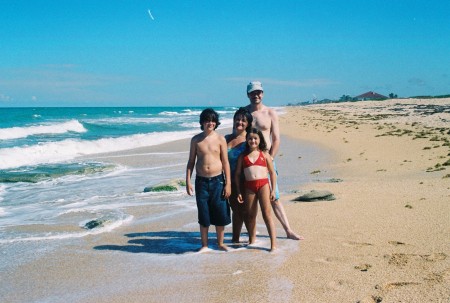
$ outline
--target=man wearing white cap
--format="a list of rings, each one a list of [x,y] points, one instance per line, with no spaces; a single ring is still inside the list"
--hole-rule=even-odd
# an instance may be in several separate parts
[[[278,151],[280,144],[280,138],[278,116],[274,110],[262,104],[262,100],[264,95],[264,91],[261,82],[257,81],[252,81],[247,86],[247,95],[251,103],[246,108],[249,110],[253,117],[253,126],[260,130],[264,136],[270,154],[273,160],[274,159]],[[276,200],[272,204],[275,215],[282,225],[286,233],[288,239],[299,240],[303,239],[303,237],[296,234],[290,227],[283,205],[279,200],[278,184],[277,186],[276,191]]]

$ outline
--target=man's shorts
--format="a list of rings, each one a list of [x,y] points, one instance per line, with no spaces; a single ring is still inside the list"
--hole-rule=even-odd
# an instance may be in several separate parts
[[[221,226],[227,225],[231,223],[230,208],[228,201],[223,197],[224,183],[224,179],[223,174],[215,177],[208,177],[196,176],[195,185],[196,199],[198,211],[198,223],[205,227],[209,227],[210,225]]]

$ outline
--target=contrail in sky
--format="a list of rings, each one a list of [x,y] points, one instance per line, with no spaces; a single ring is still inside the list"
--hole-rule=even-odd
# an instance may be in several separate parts
[[[148,13],[151,19],[154,20],[154,18],[151,13],[150,9],[148,9]]]

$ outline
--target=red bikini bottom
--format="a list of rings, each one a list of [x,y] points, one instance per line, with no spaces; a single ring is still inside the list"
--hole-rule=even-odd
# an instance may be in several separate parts
[[[267,184],[269,184],[269,179],[267,178],[263,179],[261,179],[255,180],[245,181],[245,187],[249,189],[255,193],[257,193],[261,188]]]

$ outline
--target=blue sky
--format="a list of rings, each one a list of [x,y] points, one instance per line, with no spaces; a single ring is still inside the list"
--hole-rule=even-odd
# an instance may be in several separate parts
[[[122,0],[0,0],[0,106],[218,106],[247,104],[245,86],[251,80],[261,80],[265,88],[265,103],[269,105],[281,105],[314,99],[337,98],[345,94],[353,96],[369,91],[387,95],[393,92],[400,97],[450,94],[450,1],[423,0],[341,0],[250,1]]]

